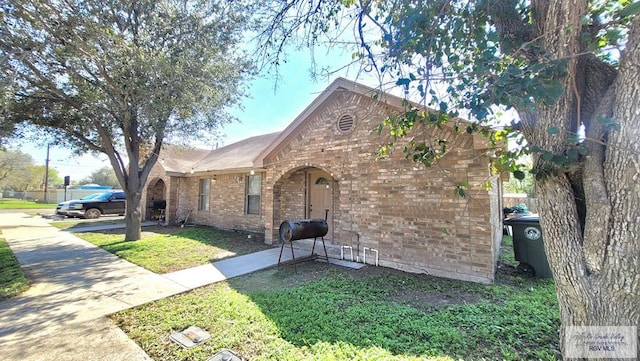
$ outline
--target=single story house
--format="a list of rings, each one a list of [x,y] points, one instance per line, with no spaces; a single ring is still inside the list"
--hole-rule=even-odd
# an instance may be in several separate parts
[[[389,140],[375,131],[382,118],[402,110],[402,99],[388,94],[380,94],[374,89],[339,77],[330,85],[282,132],[252,137],[214,150],[207,150],[167,146],[160,152],[160,159],[150,175],[143,198],[149,205],[158,200],[166,201],[166,223],[175,224],[187,219],[193,223],[254,232],[263,236],[266,243],[279,243],[279,225],[286,220],[326,217],[330,229],[325,239],[336,245],[351,245],[355,249],[372,248],[378,251],[380,265],[408,271],[486,283],[493,282],[502,232],[501,182],[490,170],[490,154],[487,140],[481,136],[457,133],[447,125],[442,129],[425,129],[411,134],[418,139],[438,131],[438,137],[450,139],[450,150],[437,167],[427,168],[405,158],[400,149],[387,160],[375,160],[376,149]],[[462,182],[468,183],[467,197],[456,196],[456,186]]]

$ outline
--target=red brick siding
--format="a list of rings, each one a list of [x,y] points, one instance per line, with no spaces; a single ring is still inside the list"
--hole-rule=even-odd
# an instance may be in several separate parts
[[[426,168],[404,158],[399,148],[389,161],[374,161],[375,150],[387,140],[373,131],[384,117],[394,111],[367,97],[348,92],[337,91],[312,114],[297,133],[292,135],[265,160],[267,171],[262,174],[261,215],[245,215],[246,174],[216,174],[216,183],[211,185],[210,211],[197,211],[199,177],[174,178],[166,179],[171,219],[177,222],[184,219],[189,209],[194,209],[189,221],[225,228],[264,232],[266,243],[278,242],[278,227],[283,220],[306,217],[306,171],[316,168],[325,171],[335,180],[333,187],[333,243],[355,246],[359,235],[361,251],[364,247],[378,248],[381,265],[416,272],[424,272],[441,276],[485,282],[493,281],[497,249],[492,242],[497,224],[491,221],[491,199],[485,186],[490,176],[485,150],[475,150],[473,138],[466,135],[457,136],[450,130],[439,130],[437,136],[451,139],[451,150],[436,167]],[[355,129],[346,133],[337,131],[336,120],[345,113],[355,117]],[[468,197],[463,199],[453,194],[458,182],[469,182]],[[413,134],[418,139],[429,139],[429,131],[419,135]]]
[[[245,198],[247,174],[215,174],[199,177],[192,177],[182,178],[179,193],[180,203],[179,207],[183,216],[178,219],[183,219],[189,209],[193,210],[188,221],[197,224],[210,225],[225,229],[238,229],[262,234],[264,230],[264,220],[263,215],[255,215],[245,214]],[[210,180],[215,178],[215,182],[210,183],[209,210],[198,211],[199,183],[201,178]],[[262,194],[264,194],[264,179],[262,179]]]
[[[438,136],[451,138],[453,150],[442,159],[439,167],[426,168],[404,158],[399,148],[390,161],[374,161],[374,152],[385,140],[372,131],[390,110],[365,97],[347,92],[332,96],[298,134],[293,135],[286,145],[265,162],[274,164],[268,167],[267,187],[275,190],[270,204],[265,205],[266,226],[273,228],[266,233],[267,242],[277,240],[277,227],[283,219],[299,218],[304,210],[304,168],[314,167],[325,170],[337,180],[334,191],[334,225],[333,243],[355,246],[357,233],[360,240],[360,247],[371,247],[379,250],[381,264],[416,272],[425,272],[449,277],[488,282],[493,280],[494,269],[490,204],[486,184],[489,179],[488,162],[483,150],[473,150],[473,138],[465,135],[456,137],[451,130],[440,130]],[[356,118],[355,129],[348,133],[338,132],[335,121],[346,112]],[[456,184],[464,181],[469,183],[468,197],[464,199],[454,195]]]

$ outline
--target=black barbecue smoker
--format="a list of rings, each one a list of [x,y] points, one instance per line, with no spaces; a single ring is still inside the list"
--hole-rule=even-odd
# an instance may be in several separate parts
[[[279,228],[279,236],[282,243],[278,263],[278,267],[281,263],[282,255],[285,243],[289,243],[292,257],[292,262],[294,266],[294,270],[297,272],[296,263],[292,241],[304,239],[314,239],[311,255],[312,259],[316,257],[314,253],[317,239],[321,238],[324,251],[324,259],[329,263],[324,237],[328,232],[328,224],[326,219],[299,219],[297,220],[286,220],[282,222]]]

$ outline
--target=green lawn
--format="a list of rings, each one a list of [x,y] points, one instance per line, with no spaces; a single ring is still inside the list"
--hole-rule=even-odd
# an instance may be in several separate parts
[[[289,266],[265,270],[117,313],[111,318],[155,360],[204,360],[223,348],[232,349],[247,360],[422,360],[426,359],[513,360],[529,359],[555,360],[558,343],[559,316],[553,281],[523,277],[511,272],[499,271],[495,285],[485,285],[406,273],[380,267],[367,266],[359,271],[316,262],[299,264],[297,273]],[[180,331],[192,325],[198,326],[209,332],[213,338],[188,351],[171,342],[167,337],[173,332]]]
[[[26,201],[17,199],[7,198],[0,198],[0,209],[55,209],[58,204],[52,204],[38,203],[31,201]]]
[[[80,230],[84,227],[103,226],[108,226],[118,224],[125,224],[126,220],[122,217],[104,217],[96,219],[66,218],[63,220],[57,220],[50,223],[50,225],[62,230],[67,230],[72,232],[76,230]]]
[[[512,236],[504,235],[502,241],[502,243],[500,251],[499,260],[504,264],[515,267],[520,263],[516,259],[513,251],[513,243]]]
[[[4,299],[12,297],[22,292],[28,288],[28,282],[15,256],[3,238],[0,238],[0,299]]]
[[[134,242],[124,241],[124,230],[89,233],[76,233],[75,235],[92,243],[126,260],[159,274],[166,273],[201,265],[213,261],[233,256],[255,252],[272,248],[254,237],[249,239],[247,233],[221,230],[210,227],[144,227],[142,239]]]

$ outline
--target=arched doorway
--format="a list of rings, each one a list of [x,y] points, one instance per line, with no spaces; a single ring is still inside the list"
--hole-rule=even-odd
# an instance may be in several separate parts
[[[274,241],[278,240],[277,227],[285,220],[308,218],[326,218],[329,228],[325,240],[333,240],[334,234],[334,199],[337,193],[334,188],[338,185],[331,174],[321,169],[309,166],[292,169],[285,173],[273,185],[273,218],[269,220],[267,227],[272,231],[272,237]]]
[[[166,217],[165,218],[166,202],[166,185],[163,179],[157,178],[152,180],[147,188],[146,197],[147,210],[146,215],[146,219],[153,220],[164,221]]]

